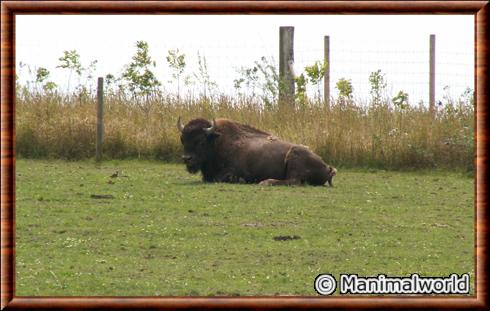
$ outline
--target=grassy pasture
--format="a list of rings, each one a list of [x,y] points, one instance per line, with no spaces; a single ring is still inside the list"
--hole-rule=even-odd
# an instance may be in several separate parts
[[[473,293],[474,287],[474,232],[473,179],[458,172],[395,172],[379,170],[340,170],[333,187],[262,187],[255,185],[202,184],[198,175],[187,174],[183,165],[127,160],[105,162],[98,167],[91,161],[73,162],[37,160],[16,160],[16,295],[277,295],[316,295],[312,283],[319,273],[356,273],[362,276],[372,276],[382,273],[396,277],[416,273],[426,276],[446,276],[452,273],[470,273]],[[273,239],[280,236],[298,236],[299,239],[280,241]],[[109,195],[113,198],[93,198],[92,195]],[[109,177],[116,171],[120,172],[116,178]]]

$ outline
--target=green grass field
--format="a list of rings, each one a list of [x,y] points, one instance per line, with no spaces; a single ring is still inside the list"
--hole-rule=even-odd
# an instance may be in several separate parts
[[[425,276],[447,276],[451,273],[470,273],[472,294],[474,290],[474,183],[470,176],[454,172],[398,172],[374,170],[339,170],[334,188],[302,186],[290,187],[263,187],[256,185],[202,184],[199,176],[187,174],[183,165],[136,161],[110,161],[97,166],[91,161],[79,162],[16,160],[16,295],[121,295],[125,296],[144,295],[317,295],[313,288],[314,279],[320,273],[355,273],[361,276],[374,276],[381,273],[391,276],[405,276],[415,272]],[[273,237],[296,236],[300,238],[278,241]],[[113,178],[109,177],[117,170],[120,176]],[[104,195],[110,198],[97,198],[92,195]]]

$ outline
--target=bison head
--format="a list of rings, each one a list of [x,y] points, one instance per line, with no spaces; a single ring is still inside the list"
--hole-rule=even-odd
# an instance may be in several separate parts
[[[335,175],[336,177],[337,171],[337,169],[333,167],[330,166],[328,169],[329,173],[328,171],[328,176],[327,181],[329,185],[333,187],[333,182],[332,180]]]
[[[207,160],[213,157],[214,145],[214,141],[220,135],[216,131],[216,126],[214,121],[210,122],[204,119],[196,119],[192,120],[183,127],[180,116],[176,125],[181,133],[180,139],[184,149],[184,154],[181,156],[189,173],[197,173],[202,167]]]

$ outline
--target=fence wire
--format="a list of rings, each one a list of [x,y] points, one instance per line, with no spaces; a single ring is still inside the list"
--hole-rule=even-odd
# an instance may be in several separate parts
[[[344,78],[351,81],[354,91],[354,98],[362,102],[368,102],[370,94],[369,74],[380,69],[387,83],[386,96],[391,99],[400,89],[408,94],[410,103],[427,103],[429,95],[429,36],[420,36],[415,45],[413,40],[381,40],[377,38],[365,38],[361,41],[330,36],[330,92],[333,97],[337,97],[336,83],[339,79]],[[217,38],[204,45],[194,43],[189,37],[178,44],[169,44],[163,41],[149,42],[151,57],[157,64],[154,70],[157,77],[162,83],[163,91],[175,94],[177,86],[165,58],[169,50],[177,49],[186,55],[186,67],[183,77],[187,76],[195,83],[185,84],[182,80],[181,93],[200,94],[203,86],[196,82],[195,75],[198,71],[198,53],[206,59],[209,76],[216,84],[215,92],[236,97],[237,91],[234,87],[234,81],[240,77],[240,68],[250,68],[263,57],[269,58],[278,70],[279,65],[278,40],[268,40],[260,36],[245,37],[240,41],[230,42]],[[439,42],[436,36],[436,101],[443,101],[446,97],[457,98],[468,88],[474,89],[474,56],[472,48],[442,44],[439,48]],[[96,76],[103,76],[109,73],[117,75],[121,73],[125,64],[129,63],[135,51],[134,42],[125,42],[117,55],[103,56],[84,50],[79,51],[83,63],[98,59],[97,70],[92,81],[86,82],[94,88]],[[323,60],[324,54],[322,36],[315,41],[303,39],[296,34],[294,53],[295,62],[294,66],[297,76],[304,71],[304,67]],[[62,90],[68,90],[76,83],[75,78],[71,77],[71,85],[67,85],[68,74],[65,70],[57,68],[58,60],[64,50],[70,50],[61,41],[54,48],[60,52],[42,64],[30,64],[34,72],[36,67],[47,67],[52,74],[52,78]],[[44,48],[40,43],[32,43],[22,46],[23,56],[35,53]],[[21,83],[33,79],[33,73],[29,74],[27,68],[16,66]],[[313,98],[318,90],[315,86],[309,85],[306,93]],[[320,91],[323,97],[323,82]]]

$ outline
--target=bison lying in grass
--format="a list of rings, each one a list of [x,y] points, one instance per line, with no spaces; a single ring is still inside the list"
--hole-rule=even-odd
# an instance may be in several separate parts
[[[189,172],[194,173],[201,171],[204,182],[257,183],[264,185],[294,185],[299,184],[322,185],[327,183],[332,186],[332,179],[336,174],[336,169],[324,163],[321,158],[306,147],[281,140],[274,137],[268,133],[227,119],[218,119],[211,122],[200,118],[192,120],[183,127],[180,117],[176,125],[181,133],[180,139],[184,147],[183,159]]]

